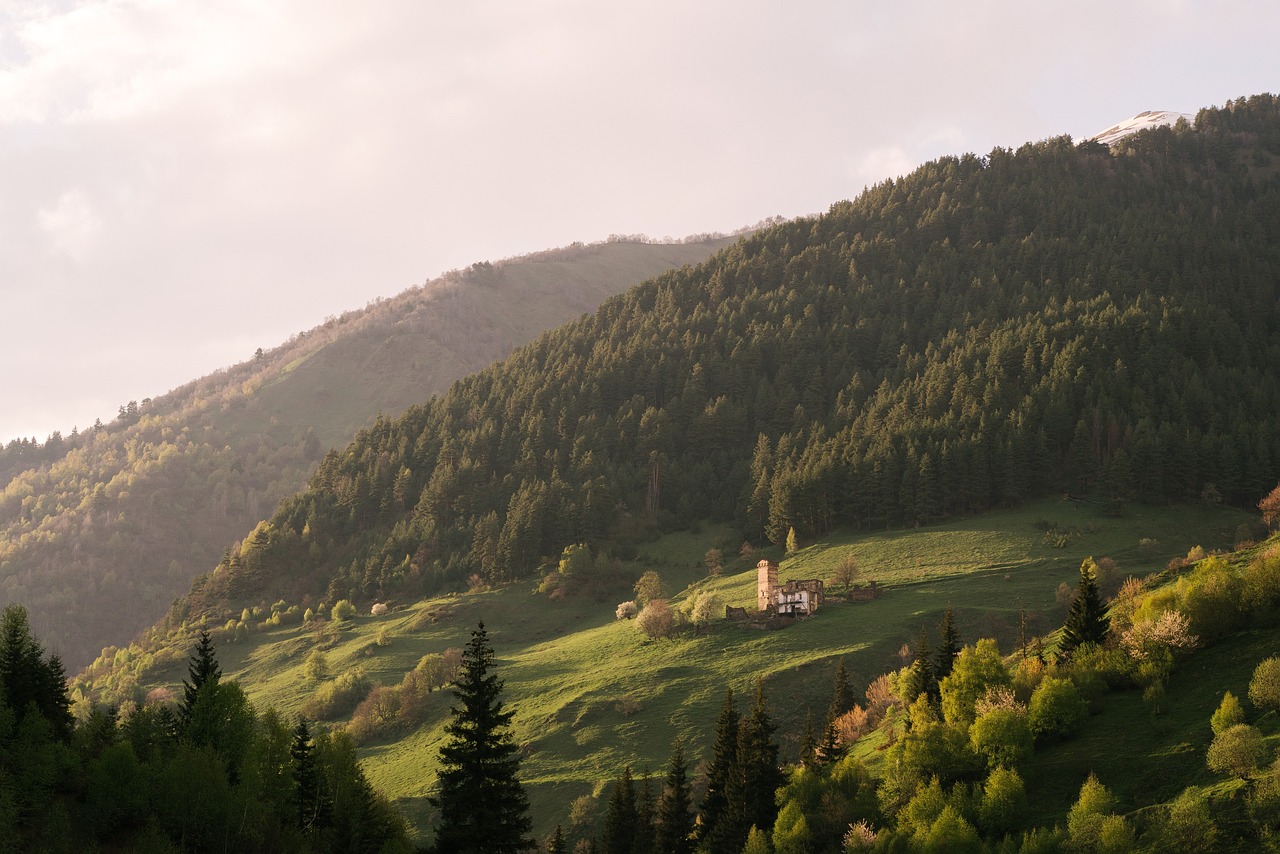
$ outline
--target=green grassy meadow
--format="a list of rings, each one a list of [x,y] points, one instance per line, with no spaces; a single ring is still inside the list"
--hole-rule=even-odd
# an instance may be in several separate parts
[[[551,601],[535,592],[533,582],[414,603],[377,618],[363,613],[345,626],[327,654],[334,675],[359,666],[377,684],[395,684],[426,654],[464,645],[476,624],[483,619],[496,651],[507,703],[515,710],[514,735],[524,754],[522,770],[540,837],[565,818],[575,797],[600,793],[599,781],[613,779],[628,762],[638,775],[663,773],[674,739],[683,737],[692,766],[705,757],[727,685],[746,707],[757,677],[763,682],[785,761],[794,761],[810,708],[819,723],[827,707],[836,660],[842,656],[856,692],[881,673],[902,665],[898,650],[952,606],[964,641],[994,635],[1008,652],[1016,645],[1020,609],[1025,608],[1032,633],[1045,635],[1060,626],[1062,614],[1053,593],[1063,581],[1074,586],[1083,557],[1110,555],[1127,574],[1144,576],[1196,545],[1225,548],[1245,514],[1222,507],[1137,508],[1123,518],[1103,518],[1089,505],[1054,500],[917,530],[880,532],[841,531],[786,558],[777,549],[761,553],[780,562],[780,578],[827,578],[848,553],[858,558],[862,583],[874,578],[886,591],[879,600],[855,603],[831,602],[807,619],[775,632],[717,620],[708,635],[648,641],[630,621],[614,621],[615,603],[633,597],[625,585],[608,594]],[[1180,752],[1198,752],[1196,771],[1202,767],[1208,720],[1221,695],[1195,691],[1196,658],[1169,685],[1169,712],[1157,727],[1134,721],[1150,742],[1130,743],[1127,735],[1088,731],[1083,738],[1043,751],[1028,765],[1029,791],[1041,821],[1060,820],[1089,768],[1126,780],[1116,790],[1134,806],[1172,790],[1190,770],[1145,785],[1125,770],[1126,756],[1174,750],[1169,762],[1181,770]],[[303,676],[303,662],[322,637],[297,626],[257,634],[218,650],[225,674],[241,682],[255,705],[297,715],[314,688]],[[726,545],[729,529],[710,527],[697,533],[679,532],[647,545],[627,568],[633,578],[649,568],[659,571],[677,607],[699,591],[712,590],[728,604],[755,608],[755,558],[728,563],[722,576],[709,578],[701,560],[708,547]],[[372,784],[398,802],[420,832],[430,821],[427,803],[451,696],[437,691],[428,723],[396,740],[366,745],[360,751]],[[1119,715],[1148,715],[1139,696],[1125,694],[1105,700]],[[1158,540],[1158,548],[1139,549],[1142,538]],[[1045,527],[1054,527],[1066,540],[1045,537]],[[175,683],[182,674],[172,669],[161,676]]]

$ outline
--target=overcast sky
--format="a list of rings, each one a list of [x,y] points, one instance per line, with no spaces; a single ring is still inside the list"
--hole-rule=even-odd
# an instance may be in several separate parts
[[[159,395],[340,313],[468,264],[621,233],[679,236],[811,213],[942,154],[986,151],[1064,133],[1080,139],[1145,109],[1185,111],[1280,87],[1280,5],[1272,2],[869,2],[732,2],[563,0],[490,2],[251,0],[0,0],[0,442],[110,420],[121,403]]]

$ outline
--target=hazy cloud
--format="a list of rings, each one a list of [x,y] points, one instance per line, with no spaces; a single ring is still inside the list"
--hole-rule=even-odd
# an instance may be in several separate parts
[[[154,396],[342,311],[464,264],[622,232],[667,235],[730,229],[773,215],[809,214],[940,154],[988,150],[1060,133],[1085,136],[1144,109],[1190,110],[1273,87],[1280,67],[1272,44],[1280,13],[1257,2],[1170,2],[1035,4],[1007,2],[874,4],[861,2],[604,4],[585,2],[435,4],[395,0],[362,3],[226,0],[90,0],[41,3],[0,1],[0,354],[8,367],[1,382],[0,440],[109,419],[122,401]]]

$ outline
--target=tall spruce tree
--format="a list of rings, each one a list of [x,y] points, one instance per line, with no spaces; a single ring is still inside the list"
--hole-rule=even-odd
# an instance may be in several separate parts
[[[44,648],[31,632],[27,612],[23,606],[14,604],[6,607],[0,618],[0,711],[7,705],[12,711],[15,722],[24,718],[31,703],[52,727],[58,738],[64,741],[70,738],[74,724],[66,689],[65,670],[57,654],[44,659]]]
[[[658,802],[655,824],[655,842],[654,849],[657,854],[690,854],[693,849],[692,835],[694,828],[690,787],[682,739],[677,739],[673,749],[669,767]]]
[[[777,728],[768,715],[762,681],[757,679],[754,702],[750,713],[740,725],[739,760],[745,771],[745,788],[748,824],[747,829],[753,826],[771,830],[776,819],[778,810],[776,791],[784,784],[784,776],[779,764],[779,748],[773,738]]]
[[[621,776],[614,783],[605,819],[601,844],[602,854],[634,854],[639,818],[635,792],[630,765],[624,768]]]
[[[729,774],[725,792],[726,802],[725,812],[710,836],[708,848],[711,854],[740,852],[752,828],[772,828],[777,816],[776,791],[783,783],[784,777],[778,763],[778,748],[772,737],[777,728],[768,717],[761,680],[757,680],[755,696],[751,712],[739,723],[736,756]]]
[[[1069,656],[1083,644],[1104,644],[1110,629],[1110,624],[1097,587],[1097,566],[1092,557],[1088,557],[1081,564],[1078,585],[1064,625],[1059,651],[1062,656]]]
[[[828,720],[833,720],[851,711],[855,704],[855,696],[851,687],[843,658],[839,658],[833,681],[833,695],[828,715]]]
[[[813,724],[813,715],[811,707],[807,712],[804,733],[800,744],[799,755],[799,761],[804,767],[811,768],[816,767],[819,761],[818,746]],[[827,717],[829,723],[831,718]]]
[[[440,751],[439,790],[430,803],[441,811],[436,830],[436,850],[456,854],[495,854],[534,849],[526,794],[518,778],[519,754],[508,728],[514,712],[504,711],[501,697],[503,682],[493,672],[494,654],[482,621],[464,650],[462,668],[453,692],[460,705],[452,707],[452,721],[445,727],[449,739]]]
[[[654,846],[654,824],[656,808],[652,784],[651,775],[646,772],[637,802],[636,814],[637,818],[636,830],[632,850],[633,854],[653,854]]]
[[[188,679],[184,681],[184,694],[178,710],[179,722],[184,728],[191,721],[191,714],[196,702],[200,689],[207,684],[217,686],[221,677],[221,670],[216,657],[215,649],[208,631],[201,631],[197,645],[190,658]]]
[[[325,825],[330,817],[330,805],[320,769],[317,767],[309,725],[305,717],[300,717],[298,723],[293,731],[290,752],[294,785],[293,796],[296,809],[297,827],[309,832]]]
[[[706,773],[707,783],[699,814],[695,841],[700,846],[711,840],[726,812],[727,802],[726,794],[730,773],[736,762],[738,738],[739,716],[734,708],[732,688],[727,688],[724,703],[717,719],[716,734],[712,757]]]
[[[939,682],[951,674],[955,659],[960,652],[961,646],[959,634],[955,624],[953,608],[949,605],[944,613],[939,629],[939,646],[935,654],[935,669],[936,677]]]
[[[928,628],[922,626],[915,650],[915,666],[919,674],[920,684],[921,689],[933,703],[940,699],[939,680],[929,638]]]
[[[546,846],[546,854],[567,854],[566,842],[563,831],[562,826],[557,824],[552,834],[547,841]]]

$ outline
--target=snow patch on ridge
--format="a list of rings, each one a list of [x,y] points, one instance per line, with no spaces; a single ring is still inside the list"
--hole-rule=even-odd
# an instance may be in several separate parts
[[[1139,131],[1155,127],[1174,124],[1180,119],[1184,118],[1190,123],[1194,123],[1194,114],[1166,111],[1146,111],[1109,128],[1090,138],[1090,140],[1108,144]]]

